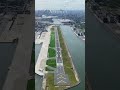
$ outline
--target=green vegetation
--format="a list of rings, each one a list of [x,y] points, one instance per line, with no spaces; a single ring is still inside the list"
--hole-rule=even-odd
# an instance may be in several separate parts
[[[54,67],[52,68],[56,68],[56,59],[51,59],[47,60],[46,64],[49,66]]]
[[[46,77],[47,77],[46,80],[47,84],[46,87],[47,89],[45,90],[55,90],[54,83],[54,74],[47,74]]]
[[[48,46],[52,47],[55,47],[55,33],[51,28],[51,32],[50,45]]]
[[[58,28],[59,39],[60,41],[60,45],[62,49],[62,55],[63,59],[64,67],[66,74],[68,74],[68,76],[71,82],[71,86],[72,86],[78,83],[75,77],[74,71],[70,60],[72,58],[69,57],[67,49],[65,44],[64,41],[62,34],[60,30],[60,28]]]
[[[29,80],[28,81],[27,86],[27,90],[34,90],[35,88],[35,79],[31,79]]]
[[[54,57],[56,56],[56,52],[55,49],[51,48],[48,49],[49,57],[49,58]]]
[[[46,84],[46,89],[44,90],[60,90],[60,88],[54,86],[54,74],[50,73],[46,75],[47,79],[46,77],[47,86]],[[61,90],[63,90],[62,88]]]
[[[55,58],[56,54],[55,45],[55,36],[54,27],[52,27],[51,30],[51,37],[48,51],[48,58]],[[48,61],[47,59],[46,65],[50,66],[51,67],[56,68],[56,60],[54,59],[49,59]],[[46,66],[46,71],[49,71],[51,69],[47,67]]]
[[[48,67],[46,67],[45,70],[48,71],[55,71],[53,70]]]

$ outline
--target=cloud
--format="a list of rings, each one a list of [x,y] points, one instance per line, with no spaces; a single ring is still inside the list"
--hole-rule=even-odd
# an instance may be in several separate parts
[[[35,9],[84,9],[85,7],[85,0],[35,0]]]

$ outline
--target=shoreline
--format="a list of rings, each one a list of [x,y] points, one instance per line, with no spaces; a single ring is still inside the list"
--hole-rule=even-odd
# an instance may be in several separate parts
[[[85,37],[81,36],[78,36],[76,32],[72,30],[77,37],[84,41],[85,41]]]
[[[85,41],[85,37],[81,36],[77,36],[79,35],[72,29],[72,30],[76,36],[82,40],[83,41]],[[72,26],[72,28],[73,28],[73,27]]]

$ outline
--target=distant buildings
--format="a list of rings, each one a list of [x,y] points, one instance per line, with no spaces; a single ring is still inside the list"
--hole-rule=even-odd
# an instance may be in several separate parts
[[[47,26],[51,25],[53,22],[54,21],[52,19],[57,16],[48,16],[42,15],[41,17],[37,16],[35,18],[35,30],[37,33],[38,31],[41,36],[42,32],[47,32]]]

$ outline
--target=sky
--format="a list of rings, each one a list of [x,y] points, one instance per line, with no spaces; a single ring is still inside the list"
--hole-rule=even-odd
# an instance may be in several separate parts
[[[85,10],[85,0],[35,0],[35,10],[47,10],[45,9],[50,10],[61,10],[59,9],[66,10]]]

